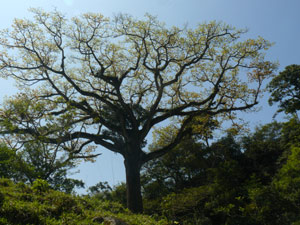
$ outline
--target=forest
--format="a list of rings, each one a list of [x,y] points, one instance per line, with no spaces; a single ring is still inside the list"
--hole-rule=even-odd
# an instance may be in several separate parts
[[[0,77],[14,79],[20,91],[2,102],[0,110],[0,224],[138,224],[231,225],[300,225],[300,123],[298,115],[300,108],[300,65],[291,64],[281,71],[277,71],[278,64],[267,60],[264,56],[272,44],[263,38],[245,39],[246,30],[237,29],[223,23],[214,22],[204,23],[193,29],[167,26],[149,14],[141,21],[123,13],[110,19],[100,14],[88,13],[68,20],[58,11],[48,12],[38,9],[31,9],[33,20],[16,19],[10,30],[0,30]],[[83,181],[69,177],[69,171],[83,161],[93,161],[100,155],[99,146],[124,157],[126,181],[113,187],[103,180],[91,187],[86,195],[77,195],[75,189],[86,186]],[[269,94],[269,105],[275,105],[278,109],[271,123],[263,124],[252,130],[239,117],[256,110],[262,94]],[[277,120],[279,115],[284,115],[284,119]],[[149,144],[149,135],[154,136]]]

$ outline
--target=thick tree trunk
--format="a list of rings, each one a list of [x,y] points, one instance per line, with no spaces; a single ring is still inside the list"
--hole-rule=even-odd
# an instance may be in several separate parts
[[[139,162],[137,158],[133,157],[135,158],[125,158],[124,165],[125,163],[126,173],[126,177],[127,197],[127,206],[130,211],[134,213],[142,213],[143,211],[143,207],[141,191],[140,175],[140,171],[141,167]]]

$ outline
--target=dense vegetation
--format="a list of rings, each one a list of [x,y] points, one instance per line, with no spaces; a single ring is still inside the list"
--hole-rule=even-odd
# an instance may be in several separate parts
[[[50,189],[48,183],[43,180],[37,180],[30,186],[23,183],[14,184],[11,180],[3,178],[0,181],[0,225],[13,225],[17,224],[22,225],[28,224],[33,225],[76,225],[80,224],[84,225],[103,224],[118,224],[122,225],[131,224],[139,225],[143,224],[148,225],[154,225],[158,224],[165,225],[170,224],[165,220],[156,220],[149,216],[143,215],[136,215],[131,213],[119,204],[114,202],[105,201],[101,201],[96,198],[86,197],[78,197],[68,194]]]
[[[170,219],[179,221],[184,224],[273,224],[298,224],[300,220],[299,192],[300,188],[299,178],[300,166],[299,162],[300,158],[299,137],[299,123],[295,118],[286,123],[276,123],[268,124],[258,128],[255,132],[247,136],[235,137],[230,134],[213,143],[208,147],[197,146],[197,143],[180,146],[177,153],[171,154],[150,165],[144,175],[147,181],[144,186],[145,196],[145,211],[151,213],[155,212],[166,216]],[[182,151],[189,154],[177,154]],[[190,140],[186,141],[190,143],[194,141]]]
[[[57,191],[42,179],[36,179],[30,186],[20,182],[14,184],[11,179],[2,179],[0,183],[1,224],[98,224],[106,218],[117,218],[129,224],[165,224],[234,225],[246,224],[253,225],[281,225],[300,224],[300,144],[300,123],[297,118],[293,117],[286,122],[274,122],[256,128],[254,132],[245,135],[229,132],[223,137],[207,145],[200,139],[194,136],[186,138],[169,154],[146,165],[143,170],[142,181],[145,213],[152,217],[131,214],[126,208],[126,187],[124,183],[112,188],[105,182],[101,182],[90,188],[89,195],[80,197]],[[2,176],[16,168],[10,162],[15,156],[2,154],[10,151],[6,148],[1,148],[1,169]],[[3,170],[11,165],[10,170]]]
[[[254,132],[246,135],[239,135],[230,133],[207,146],[191,137],[186,139],[171,153],[149,164],[144,168],[142,178],[145,212],[150,215],[154,214],[166,217],[171,221],[177,221],[181,224],[218,225],[224,224],[229,225],[265,225],[281,225],[300,224],[300,207],[299,203],[300,195],[300,124],[298,119],[292,118],[287,122],[275,122],[258,127]],[[123,192],[125,197],[124,184],[111,190],[105,185],[98,185],[98,194],[94,194],[97,187],[93,187],[94,195],[101,199],[108,199],[117,201],[124,205],[124,199],[118,197]]]

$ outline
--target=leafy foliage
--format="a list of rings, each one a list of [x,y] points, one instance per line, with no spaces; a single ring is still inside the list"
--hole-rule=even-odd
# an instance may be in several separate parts
[[[260,180],[264,184],[270,183],[274,176],[277,172],[280,167],[280,159],[284,152],[288,150],[284,144],[283,138],[282,131],[284,124],[282,123],[274,122],[269,124],[262,126],[256,130],[253,134],[243,138],[242,145],[243,143],[243,148],[248,159],[248,169],[251,174],[255,174],[256,178]]]
[[[83,187],[84,185],[82,181],[74,179],[68,178],[67,175],[70,170],[76,166],[76,160],[67,160],[64,156],[58,157],[59,152],[51,150],[47,145],[40,143],[35,143],[31,142],[30,144],[26,144],[23,148],[16,150],[10,148],[3,144],[0,147],[0,160],[1,165],[0,170],[0,176],[6,178],[12,178],[16,182],[22,182],[29,183],[33,184],[36,180],[40,179],[45,180],[49,183],[52,188],[70,193],[74,190],[75,187]]]
[[[23,184],[15,184],[9,180],[1,178],[0,181],[0,203],[2,206],[0,209],[0,224],[6,225],[21,224],[44,225],[53,225],[66,224],[70,225],[85,224],[95,225],[99,223],[100,218],[118,218],[130,225],[138,225],[142,224],[149,225],[154,224],[166,225],[170,223],[163,219],[159,220],[155,220],[149,216],[132,214],[127,210],[117,203],[99,200],[97,198],[87,197],[78,197],[68,194],[52,190],[48,188],[49,186],[46,181],[40,180],[35,181],[34,185],[30,186]]]
[[[297,112],[300,108],[300,65],[293,64],[286,67],[284,71],[280,72],[269,84],[269,91],[271,92],[271,96],[268,102],[271,104],[279,102],[279,112],[283,111],[286,113],[293,113]]]
[[[113,187],[113,188],[109,186],[107,182],[100,182],[95,185],[90,187],[89,188],[90,196],[92,196],[95,198],[102,200],[106,200],[120,203],[122,206],[126,207],[127,202],[126,193],[126,184],[124,183],[119,184]]]
[[[299,121],[292,117],[288,122],[282,123],[275,122],[258,127],[254,132],[245,136],[234,136],[230,133],[207,146],[199,144],[195,139],[186,139],[172,152],[159,159],[144,170],[143,188],[145,192],[145,212],[152,214],[162,214],[171,220],[177,221],[181,224],[234,225],[293,224],[297,224],[300,218],[299,195],[299,167],[300,163],[299,152]],[[188,176],[189,169],[196,173],[192,176]],[[179,179],[185,175],[185,179]],[[192,157],[192,161],[187,156]],[[191,164],[187,162],[196,162]]]

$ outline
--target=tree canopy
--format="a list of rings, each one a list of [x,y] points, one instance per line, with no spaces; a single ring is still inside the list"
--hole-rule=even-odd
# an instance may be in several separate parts
[[[35,180],[40,179],[47,181],[53,189],[71,193],[75,187],[84,187],[84,183],[79,180],[68,178],[69,171],[75,167],[78,163],[78,159],[68,159],[65,154],[61,154],[53,149],[48,148],[48,144],[38,143],[26,143],[22,149],[13,149],[1,143],[0,148],[0,162],[1,166],[0,171],[0,177],[12,179],[15,182],[21,182],[33,184]]]
[[[299,120],[293,118],[289,121],[280,123],[274,122],[260,126],[250,133],[228,133],[220,139],[214,139],[209,146],[203,145],[202,140],[194,138],[184,138],[178,146],[171,152],[157,159],[147,163],[147,167],[143,170],[142,179],[145,203],[145,212],[152,215],[157,214],[166,216],[170,220],[177,221],[181,224],[203,224],[214,225],[227,224],[234,225],[247,224],[251,225],[274,224],[296,224],[300,222],[299,191],[299,161],[300,157],[299,144]],[[155,144],[160,144],[161,136]]]
[[[296,113],[300,108],[300,65],[293,64],[286,67],[285,69],[272,79],[268,86],[271,93],[271,98],[270,96],[269,102],[272,106],[273,103],[279,103],[279,108],[278,112],[292,113]]]
[[[0,31],[0,76],[14,78],[22,91],[4,104],[0,113],[1,135],[8,136],[11,142],[20,143],[36,140],[53,145],[68,153],[70,157],[90,158],[99,155],[94,153],[95,147],[100,145],[111,151],[121,154],[125,160],[128,208],[134,212],[142,212],[142,203],[140,185],[140,168],[146,162],[161,156],[173,149],[190,130],[190,124],[196,117],[217,116],[227,119],[234,119],[236,111],[249,109],[257,104],[263,80],[270,75],[275,67],[273,63],[266,61],[263,53],[270,47],[270,43],[262,38],[241,40],[241,36],[246,32],[222,23],[214,22],[201,24],[193,29],[188,28],[168,27],[151,15],[146,15],[143,20],[133,18],[127,15],[119,15],[111,19],[99,14],[90,13],[69,19],[56,11],[48,13],[33,8],[34,20],[15,19],[12,28]],[[171,121],[177,126],[174,138],[167,145],[149,152],[145,148],[146,137],[154,127]]]

